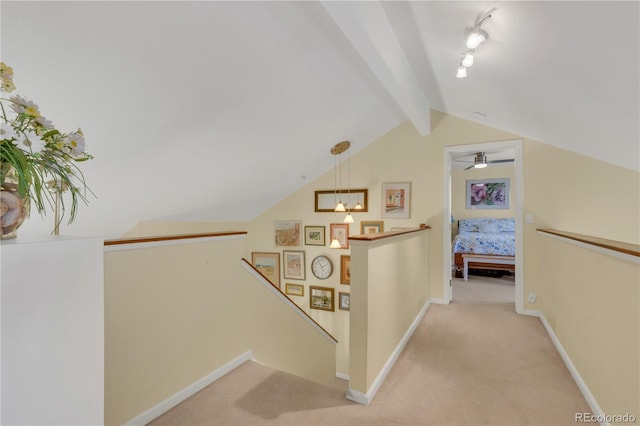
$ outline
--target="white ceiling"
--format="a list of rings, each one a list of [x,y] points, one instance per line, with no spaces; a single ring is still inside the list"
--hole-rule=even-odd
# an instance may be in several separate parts
[[[639,91],[640,11],[639,2],[326,2],[12,2],[3,0],[0,5],[1,59],[14,68],[17,92],[37,102],[45,115],[64,131],[81,126],[87,137],[87,148],[96,159],[82,165],[88,181],[98,198],[82,209],[70,233],[117,236],[144,220],[249,220],[333,166],[330,147],[340,140],[351,140],[353,153],[409,118],[423,135],[429,132],[428,109],[435,109],[640,171]],[[463,29],[492,7],[498,7],[484,26],[491,38],[479,49],[467,79],[455,79],[455,70],[464,51]]]

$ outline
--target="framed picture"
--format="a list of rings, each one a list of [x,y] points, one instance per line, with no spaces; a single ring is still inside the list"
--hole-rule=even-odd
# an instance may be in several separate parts
[[[275,243],[276,246],[293,247],[301,247],[301,221],[274,221]]]
[[[334,288],[310,286],[310,309],[316,309],[330,311],[335,312],[334,299]]]
[[[384,230],[383,221],[361,221],[360,226],[361,235],[362,234],[366,234],[383,232]]]
[[[336,192],[336,190],[329,190],[315,191],[315,212],[329,212],[333,213],[338,201],[342,201],[347,209],[349,209],[352,213],[368,211],[368,189],[351,189],[349,190],[343,190]],[[362,208],[360,209],[354,208],[359,204]]]
[[[349,243],[348,239],[349,233],[349,223],[331,223],[330,226],[330,237],[332,241],[336,239],[339,241],[341,249],[349,249]]]
[[[340,283],[349,285],[350,283],[350,255],[341,255],[340,260]]]
[[[305,236],[305,245],[309,245],[324,246],[325,244],[325,226],[304,226]]]
[[[280,253],[262,252],[252,252],[252,265],[274,285],[280,289]]]
[[[510,193],[510,178],[492,178],[494,179],[470,180],[466,180],[466,209],[509,209],[510,201],[509,195]]]
[[[304,285],[300,284],[285,283],[285,292],[287,295],[300,296],[304,296]]]
[[[304,251],[293,251],[283,250],[283,261],[284,279],[298,279],[305,280],[305,255]]]
[[[410,182],[402,182],[398,183],[382,183],[382,218],[395,218],[406,219],[410,217]]]
[[[343,292],[339,292],[339,309],[349,311],[350,309],[350,293]]]

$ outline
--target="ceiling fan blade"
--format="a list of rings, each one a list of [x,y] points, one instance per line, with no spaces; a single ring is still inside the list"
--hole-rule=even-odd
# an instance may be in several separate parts
[[[473,164],[469,166],[464,169],[464,170],[468,170],[474,168],[475,166],[475,164]]]
[[[514,159],[502,159],[500,160],[495,160],[489,161],[487,162],[493,164],[498,163],[503,163],[514,162]]]

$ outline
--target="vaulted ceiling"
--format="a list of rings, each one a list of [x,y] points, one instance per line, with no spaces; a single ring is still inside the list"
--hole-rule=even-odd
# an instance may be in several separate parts
[[[35,101],[59,129],[73,130],[80,125],[87,136],[87,149],[96,159],[82,165],[87,179],[98,198],[81,211],[72,233],[116,237],[141,220],[181,220],[218,221],[251,219],[334,165],[329,147],[347,138],[356,152],[407,119],[423,134],[430,133],[429,110],[434,109],[640,171],[639,91],[640,13],[639,2],[441,2],[183,2],[55,2],[4,2],[0,4],[1,59],[14,68],[17,93]],[[457,79],[454,74],[464,51],[464,29],[493,7],[497,8],[483,26],[491,38],[477,50],[475,63],[466,79]],[[48,220],[42,223],[44,233],[52,228]]]

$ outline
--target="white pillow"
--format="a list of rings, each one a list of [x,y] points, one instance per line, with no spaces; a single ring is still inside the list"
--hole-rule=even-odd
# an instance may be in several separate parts
[[[497,225],[495,222],[491,221],[489,222],[485,222],[481,224],[480,223],[479,232],[486,233],[494,233],[498,232]]]

